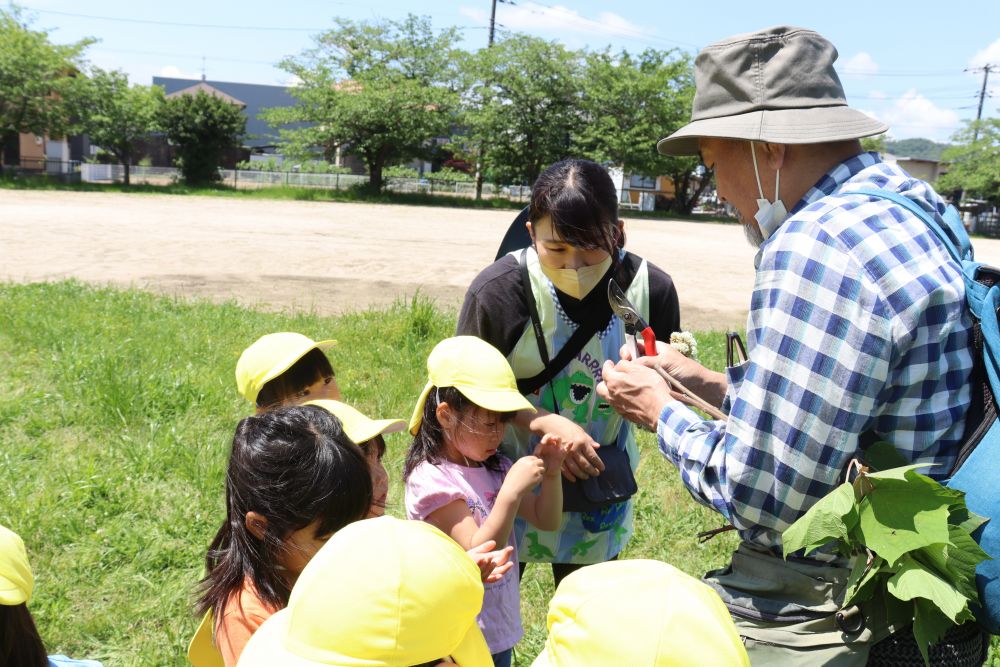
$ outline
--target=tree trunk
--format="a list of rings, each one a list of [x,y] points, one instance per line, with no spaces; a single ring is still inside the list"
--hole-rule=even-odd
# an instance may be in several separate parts
[[[126,187],[130,185],[130,160],[131,156],[130,152],[125,152],[120,159],[124,165],[124,184]]]
[[[374,193],[381,192],[383,184],[383,177],[384,159],[380,154],[376,154],[369,159],[369,170],[370,174],[369,183],[370,190]]]

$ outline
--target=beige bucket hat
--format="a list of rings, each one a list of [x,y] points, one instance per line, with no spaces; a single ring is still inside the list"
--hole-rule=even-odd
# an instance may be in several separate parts
[[[690,123],[657,143],[658,152],[667,155],[697,155],[699,137],[715,137],[787,144],[807,144],[860,138],[886,132],[888,126],[861,112],[848,107],[842,85],[834,67],[838,52],[827,39],[814,31],[788,26],[777,26],[757,32],[734,36],[707,46],[698,55],[695,62],[696,89]]]

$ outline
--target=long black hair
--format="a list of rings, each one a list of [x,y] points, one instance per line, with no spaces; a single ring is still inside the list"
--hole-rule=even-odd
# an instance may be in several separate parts
[[[618,199],[614,184],[608,172],[596,162],[579,159],[568,159],[553,164],[542,173],[533,185],[529,210],[529,219],[534,223],[549,215],[554,231],[567,243],[573,246],[588,249],[603,249],[611,255],[613,262],[617,264],[617,250],[624,247],[624,235],[619,231],[618,222],[619,218]]]
[[[49,664],[47,653],[31,614],[24,603],[17,605],[0,605],[0,665],[12,665],[27,667],[45,667]]]
[[[277,566],[288,535],[318,520],[317,537],[332,533],[367,515],[372,501],[372,483],[365,454],[344,434],[340,420],[318,406],[293,406],[245,418],[239,422],[233,441],[226,481],[226,519],[210,545],[206,559],[206,575],[199,588],[198,614],[214,609],[217,619],[230,596],[239,591],[247,580],[251,581],[261,601],[274,608],[286,607],[290,588]],[[263,539],[258,539],[246,527],[246,516],[252,510],[267,518]]]
[[[425,461],[436,465],[443,457],[444,429],[437,417],[436,411],[439,404],[445,403],[458,414],[461,424],[461,417],[475,410],[486,410],[473,402],[454,387],[433,387],[425,400],[421,424],[407,452],[403,477],[405,481],[417,466]],[[499,456],[495,454],[483,462],[484,467],[497,472],[501,470]],[[505,423],[511,420],[517,412],[496,412],[499,422]]]

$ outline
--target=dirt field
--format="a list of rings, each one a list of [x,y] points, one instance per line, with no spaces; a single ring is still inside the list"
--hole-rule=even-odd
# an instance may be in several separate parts
[[[384,304],[419,291],[446,305],[458,305],[469,282],[492,258],[515,212],[479,211],[447,208],[232,199],[228,198],[0,190],[0,280],[43,281],[73,277],[95,283],[135,286],[164,293],[237,301],[250,306],[272,309],[300,308],[332,313]],[[753,253],[738,226],[674,221],[626,220],[627,246],[673,275],[681,300],[683,326],[690,329],[743,328],[753,279]],[[979,258],[1000,263],[1000,240],[977,240]]]

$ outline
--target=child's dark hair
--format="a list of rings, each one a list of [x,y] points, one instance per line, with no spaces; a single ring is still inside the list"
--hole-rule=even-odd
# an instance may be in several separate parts
[[[333,368],[324,352],[317,348],[313,348],[280,375],[265,383],[261,388],[256,401],[258,407],[264,409],[279,405],[290,397],[294,396],[322,379],[331,379],[335,376]]]
[[[28,667],[47,667],[49,663],[46,650],[26,603],[17,605],[0,605],[0,665],[14,665]]]
[[[244,418],[239,422],[233,441],[226,481],[226,519],[211,544],[206,559],[206,576],[201,582],[197,606],[199,615],[214,609],[216,617],[231,595],[239,591],[247,579],[253,583],[260,600],[276,609],[288,605],[289,585],[277,567],[286,536],[319,520],[316,537],[328,535],[355,521],[365,518],[370,508],[373,493],[368,464],[362,451],[346,436],[338,419],[318,406],[292,406]],[[267,518],[263,540],[258,539],[246,528],[246,513],[254,511]]]
[[[420,427],[407,452],[403,476],[405,481],[417,466],[425,461],[434,464],[441,460],[444,443],[444,430],[437,417],[436,411],[439,403],[447,403],[449,407],[459,415],[464,415],[473,410],[484,410],[453,387],[436,387],[431,389],[425,401]],[[487,469],[501,471],[499,456],[495,454],[482,463]],[[499,412],[495,413],[501,422],[506,424],[517,412]]]
[[[528,218],[534,223],[548,215],[551,219],[554,231],[567,243],[575,247],[606,250],[617,264],[617,250],[624,246],[624,235],[618,231],[618,198],[613,181],[605,169],[593,161],[577,159],[568,159],[553,164],[542,173],[533,185]]]

